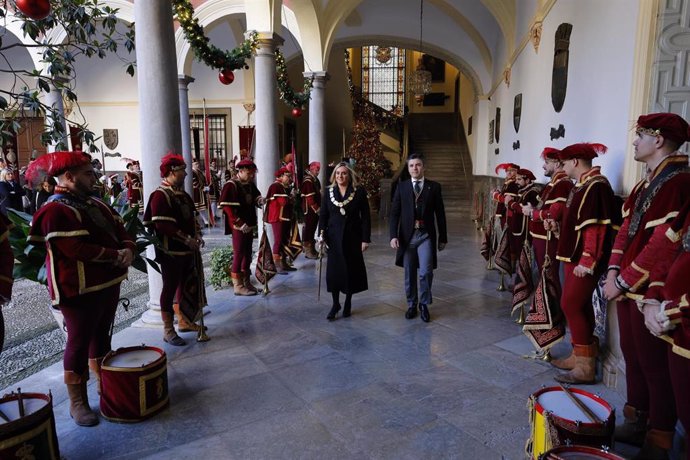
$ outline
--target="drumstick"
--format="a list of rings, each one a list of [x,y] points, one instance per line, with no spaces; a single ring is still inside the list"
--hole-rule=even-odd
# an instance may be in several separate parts
[[[571,391],[562,384],[559,384],[561,388],[571,401],[589,418],[590,422],[601,423],[601,421],[589,408],[570,392]]]
[[[21,390],[21,388],[18,388],[17,391],[18,397],[17,401],[18,401],[19,410],[19,414],[20,418],[25,416],[25,412]]]

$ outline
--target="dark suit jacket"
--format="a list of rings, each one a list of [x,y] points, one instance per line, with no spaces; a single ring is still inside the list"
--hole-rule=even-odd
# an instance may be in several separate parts
[[[415,209],[415,201],[412,180],[406,180],[399,183],[393,198],[390,216],[390,238],[398,238],[400,246],[396,254],[396,265],[403,266],[403,255],[414,233]],[[420,198],[423,205],[422,213],[425,229],[429,233],[433,247],[433,256],[434,268],[437,268],[437,253],[438,243],[447,243],[447,230],[445,213],[440,184],[434,181],[425,178],[422,192]]]

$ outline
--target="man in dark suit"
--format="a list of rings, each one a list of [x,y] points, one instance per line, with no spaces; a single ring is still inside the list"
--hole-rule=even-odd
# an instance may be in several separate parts
[[[440,184],[424,178],[424,164],[422,154],[413,154],[408,157],[407,164],[411,179],[400,182],[394,194],[390,218],[390,246],[396,250],[396,265],[404,267],[405,279],[405,289],[408,308],[404,317],[411,319],[417,315],[417,305],[419,305],[420,317],[425,323],[430,321],[428,305],[432,303],[431,289],[433,278],[433,269],[437,268],[437,249],[442,252],[447,242],[446,219]],[[419,291],[417,287],[417,273],[419,269]]]

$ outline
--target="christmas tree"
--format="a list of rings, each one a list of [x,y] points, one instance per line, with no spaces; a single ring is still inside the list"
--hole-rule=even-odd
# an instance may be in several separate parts
[[[355,118],[352,135],[353,137],[352,142],[348,150],[348,157],[355,159],[355,170],[358,176],[359,184],[364,187],[369,197],[378,195],[380,191],[380,179],[384,177],[387,171],[390,170],[390,162],[385,157],[383,153],[383,147],[380,141],[380,129],[374,117],[367,113],[367,111],[362,111],[359,116]]]

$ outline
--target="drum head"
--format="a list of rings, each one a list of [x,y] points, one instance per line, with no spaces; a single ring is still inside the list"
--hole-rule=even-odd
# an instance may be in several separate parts
[[[554,415],[567,420],[588,422],[590,418],[574,403],[573,403],[561,389],[553,391],[548,391],[541,394],[537,397],[537,402],[545,411],[549,411]],[[601,402],[585,394],[581,394],[571,390],[571,394],[594,413],[600,420],[605,421],[610,417],[611,410]]]
[[[109,357],[103,362],[103,366],[125,368],[139,368],[147,366],[160,358],[161,354],[154,349],[142,348],[140,349],[135,349],[119,350],[114,354]]]
[[[19,404],[16,395],[10,394],[0,400],[0,411],[12,421],[18,420],[21,418],[19,414]],[[31,397],[25,394],[22,399],[25,415],[25,417],[40,410],[48,404],[48,400]],[[7,423],[1,416],[0,418],[0,425]]]

